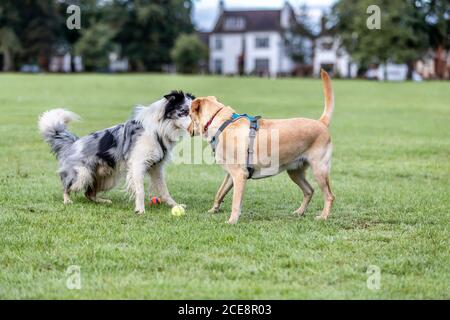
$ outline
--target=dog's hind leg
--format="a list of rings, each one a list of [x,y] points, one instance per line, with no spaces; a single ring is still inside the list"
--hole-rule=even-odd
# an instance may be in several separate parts
[[[59,173],[63,187],[64,192],[63,195],[63,202],[65,205],[70,204],[74,203],[73,202],[70,198],[70,194],[73,183],[74,177],[76,177],[76,172],[74,171],[69,171],[61,169]]]
[[[108,199],[99,198],[96,196],[97,190],[89,186],[86,192],[85,193],[86,198],[96,203],[104,203],[111,204],[112,202],[112,201]]]
[[[295,170],[287,171],[288,174],[292,181],[297,184],[303,193],[303,199],[301,205],[294,213],[300,216],[303,216],[313,196],[314,190],[308,182],[305,177],[305,172],[307,168],[306,164],[300,168]]]
[[[215,197],[213,207],[207,212],[212,213],[217,213],[219,210],[224,198],[226,196],[233,186],[233,182],[231,177],[227,172],[227,174],[224,179],[224,180],[219,188]]]
[[[314,159],[312,158],[310,162],[314,175],[323,193],[324,201],[324,207],[321,215],[317,216],[316,219],[326,220],[328,217],[331,210],[332,205],[335,199],[335,197],[331,189],[329,173],[330,173],[331,155],[331,145],[328,145],[324,155],[319,158]]]

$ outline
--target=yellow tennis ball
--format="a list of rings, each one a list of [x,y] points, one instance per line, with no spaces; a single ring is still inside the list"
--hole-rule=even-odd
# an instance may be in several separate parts
[[[174,216],[179,217],[185,215],[185,210],[182,206],[178,205],[174,206],[171,210],[171,214]]]

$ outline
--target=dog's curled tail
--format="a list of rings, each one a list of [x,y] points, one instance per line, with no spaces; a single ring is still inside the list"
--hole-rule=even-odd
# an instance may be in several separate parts
[[[324,96],[325,104],[324,111],[322,115],[319,120],[327,126],[329,126],[334,109],[334,96],[332,87],[331,80],[327,72],[322,69],[321,70],[321,76],[323,87]]]
[[[80,119],[78,115],[74,113],[64,109],[54,109],[45,112],[39,117],[38,126],[40,132],[43,138],[51,147],[53,152],[58,155],[61,150],[67,146],[78,140],[78,137],[68,131],[67,130],[67,124],[72,121],[76,121]]]

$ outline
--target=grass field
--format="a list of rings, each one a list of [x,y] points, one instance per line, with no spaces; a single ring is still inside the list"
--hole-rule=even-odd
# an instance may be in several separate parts
[[[121,185],[107,195],[114,202],[111,206],[88,203],[81,194],[73,196],[74,205],[63,206],[56,161],[38,135],[36,124],[39,113],[51,108],[65,106],[83,117],[83,121],[70,126],[72,131],[80,136],[127,120],[133,104],[152,102],[173,88],[188,90],[197,95],[215,95],[239,112],[278,118],[301,116],[318,118],[324,108],[320,80],[281,80],[153,75],[89,75],[69,76],[47,75],[0,75],[0,298],[142,298],[161,299],[188,298],[289,299],[318,298],[357,299],[450,298],[450,265],[449,242],[450,200],[450,87],[448,82],[410,83],[383,83],[359,81],[334,81],[336,108],[331,127],[334,144],[332,179],[336,202],[328,222],[315,221],[314,217],[323,208],[321,193],[310,175],[316,194],[304,219],[291,215],[301,202],[300,191],[284,173],[274,178],[249,182],[245,196],[243,213],[237,225],[231,226],[224,223],[229,217],[230,195],[226,199],[222,212],[217,215],[206,214],[224,174],[218,165],[170,165],[167,170],[169,189],[176,200],[187,205],[187,216],[180,218],[171,217],[168,207],[148,208],[145,215],[137,216]],[[71,265],[80,265],[82,290],[66,289],[66,269]],[[373,264],[381,269],[381,286],[379,290],[367,289],[367,270]]]

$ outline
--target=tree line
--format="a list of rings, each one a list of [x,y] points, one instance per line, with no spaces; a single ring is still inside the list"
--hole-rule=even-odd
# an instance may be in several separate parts
[[[386,64],[387,62],[404,63],[408,64],[409,74],[410,79],[414,63],[431,50],[438,56],[443,58],[435,60],[439,63],[445,63],[442,52],[450,49],[450,1],[446,0],[340,0],[334,5],[331,16],[333,23],[345,49],[361,67],[366,67],[371,64]],[[380,20],[380,29],[369,29],[366,24],[368,15],[366,14],[367,8],[372,5],[376,5],[381,9]]]
[[[408,78],[411,78],[414,63],[428,53],[435,57],[436,64],[441,64],[439,77],[443,78],[443,71],[446,67],[446,58],[445,54],[450,48],[450,0],[337,0],[330,11],[323,13],[320,29],[315,28],[309,17],[308,8],[305,4],[300,8],[298,16],[298,23],[292,31],[301,38],[287,43],[293,59],[301,64],[314,58],[306,56],[311,53],[303,48],[308,47],[302,39],[309,39],[315,46],[315,41],[323,35],[335,36],[339,38],[340,44],[358,65],[361,73],[365,71],[371,65],[386,64],[390,62],[408,65]],[[379,22],[380,29],[369,28],[367,24],[371,14],[368,8],[375,5],[380,9]]]
[[[127,57],[130,71],[161,71],[164,65],[175,63],[179,72],[198,72],[198,61],[207,57],[207,49],[195,35],[191,15],[194,0],[5,0],[0,0],[0,63],[4,71],[14,71],[24,64],[36,64],[44,71],[48,70],[51,56],[58,52],[69,52],[73,55],[81,55],[86,72],[106,70],[109,62],[108,53],[115,52],[120,57]],[[450,48],[450,0],[338,0],[327,15],[328,26],[341,40],[342,45],[361,68],[374,64],[391,62],[406,63],[411,68],[415,61],[431,49],[441,53]],[[307,9],[303,6],[297,18],[299,23],[291,33],[304,37],[314,39],[321,35],[314,32],[312,24],[306,13]],[[81,11],[81,28],[72,30],[66,28],[67,7],[73,4],[78,5]],[[381,10],[381,30],[372,30],[367,27],[367,8],[371,5],[377,5]],[[307,51],[303,42],[293,37],[289,45],[293,58],[300,63],[305,63]]]
[[[51,56],[56,52],[69,52],[83,57],[83,63],[87,71],[105,70],[108,65],[108,53],[115,52],[120,56],[128,59],[131,71],[160,71],[163,65],[171,63],[179,51],[172,52],[177,38],[183,34],[192,34],[194,28],[191,20],[192,0],[86,0],[77,1],[56,0],[1,0],[0,5],[0,52],[4,71],[13,71],[23,64],[38,64],[41,70],[48,70]],[[74,4],[80,6],[81,18],[81,28],[71,30],[66,27],[67,7]],[[179,41],[186,42],[186,35]],[[195,45],[199,42],[191,38]]]

